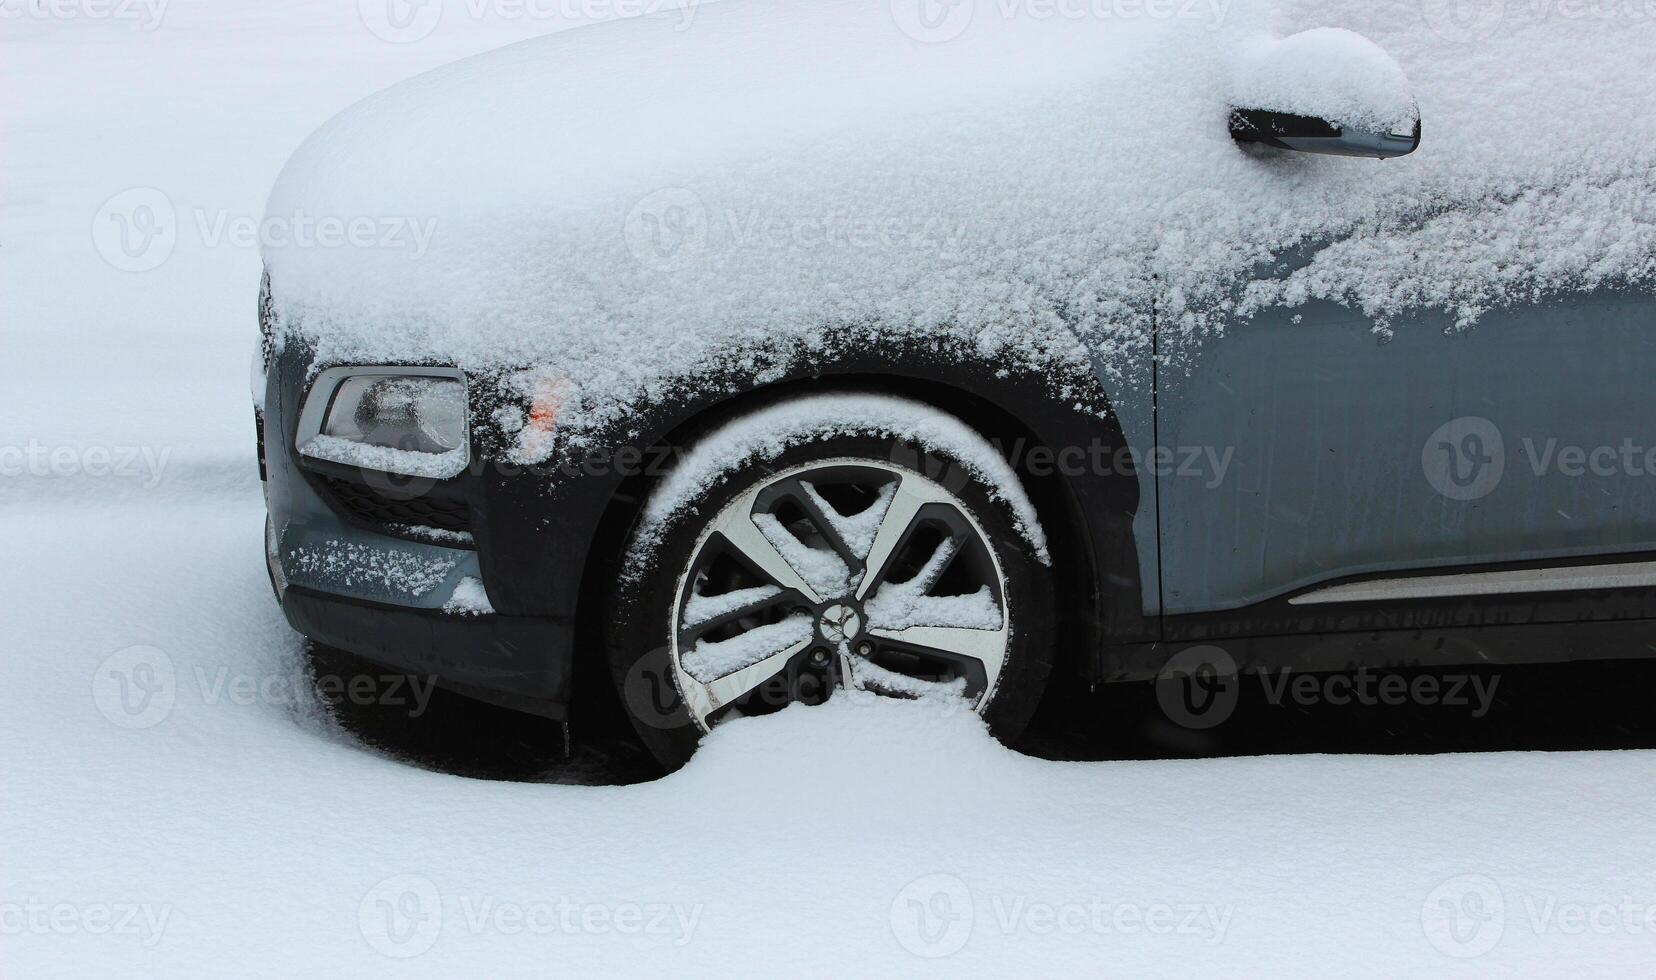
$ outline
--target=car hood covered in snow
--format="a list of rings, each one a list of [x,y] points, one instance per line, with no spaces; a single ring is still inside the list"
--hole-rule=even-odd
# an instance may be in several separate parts
[[[1654,25],[1516,14],[1474,40],[1458,19],[1434,24],[1414,1],[1284,5],[1242,0],[1125,7],[969,2],[934,22],[891,0],[731,0],[554,34],[429,72],[356,105],[324,126],[291,159],[269,201],[270,214],[375,227],[374,239],[265,249],[280,329],[316,347],[318,361],[446,360],[521,393],[556,383],[567,398],[559,429],[574,438],[625,419],[632,406],[721,370],[760,379],[836,342],[885,342],[922,334],[1053,380],[1140,363],[1151,309],[1180,330],[1202,334],[1262,306],[1321,297],[1347,302],[1381,319],[1406,308],[1447,308],[1465,321],[1517,296],[1651,276],[1656,245],[1656,117],[1641,79]],[[1426,120],[1427,142],[1415,156],[1389,163],[1248,153],[1227,137],[1228,98],[1276,37],[1319,26],[1356,27],[1397,56]],[[1308,244],[1315,256],[1282,279],[1253,281],[1259,262]],[[1356,74],[1394,87],[1400,74],[1385,62]]]

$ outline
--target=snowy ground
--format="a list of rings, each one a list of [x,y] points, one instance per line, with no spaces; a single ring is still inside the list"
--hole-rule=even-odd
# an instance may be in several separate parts
[[[525,765],[514,781],[433,772],[361,741],[361,715],[420,706],[428,691],[375,687],[379,705],[324,709],[309,674],[318,670],[272,604],[259,557],[260,518],[246,390],[259,256],[212,230],[255,219],[283,157],[312,127],[357,97],[424,68],[571,21],[454,16],[416,44],[383,43],[344,0],[265,4],[172,0],[159,24],[95,17],[93,4],[0,21],[0,307],[8,374],[0,390],[0,626],[8,640],[0,668],[0,966],[7,975],[365,974],[379,971],[751,974],[793,967],[809,974],[1008,972],[1081,967],[1117,975],[1193,973],[1635,972],[1656,961],[1656,756],[1649,752],[1267,757],[1177,761],[1051,762],[1017,755],[989,740],[970,718],[933,707],[848,700],[722,729],[690,768],[666,780],[629,786],[560,786],[557,765]],[[116,269],[95,219],[112,196],[158,189],[176,217],[177,243],[156,269]],[[543,726],[450,727],[480,739],[551,736]]]

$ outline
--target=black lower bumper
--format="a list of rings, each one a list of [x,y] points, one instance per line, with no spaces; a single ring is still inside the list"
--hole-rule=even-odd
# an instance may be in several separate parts
[[[462,616],[376,604],[291,586],[283,594],[282,607],[291,626],[315,642],[341,649],[399,672],[433,677],[439,685],[470,697],[557,720],[566,720],[572,670],[573,622],[554,619],[494,615]]]

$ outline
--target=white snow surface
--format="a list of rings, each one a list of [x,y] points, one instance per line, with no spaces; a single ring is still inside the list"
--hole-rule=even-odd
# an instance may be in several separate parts
[[[254,218],[290,147],[347,103],[426,68],[568,23],[444,13],[442,26],[421,43],[387,45],[363,28],[357,3],[172,0],[155,31],[100,17],[24,16],[0,22],[0,329],[12,371],[0,389],[0,446],[42,449],[46,463],[0,473],[0,900],[0,969],[8,976],[199,976],[624,974],[945,976],[1047,972],[1167,973],[1390,977],[1445,972],[1629,975],[1649,970],[1652,930],[1564,931],[1558,910],[1656,903],[1652,752],[1520,753],[1422,757],[1294,757],[1059,765],[1016,756],[988,738],[970,712],[857,698],[721,727],[688,769],[655,784],[617,788],[486,782],[419,770],[351,739],[309,695],[301,646],[274,604],[260,559],[262,523],[244,381],[261,263],[257,248],[203,238],[195,217]],[[1434,35],[1414,2],[1295,4],[1284,30],[1337,23],[1380,41],[1408,70],[1429,125],[1419,161],[1487,160],[1490,178],[1518,176],[1559,147],[1599,181],[1565,179],[1509,201],[1506,216],[1421,224],[1421,269],[1457,268],[1461,243],[1528,228],[1512,261],[1556,265],[1561,282],[1651,222],[1645,178],[1629,168],[1649,130],[1647,67],[1626,55],[1648,26],[1511,9],[1482,39]],[[92,220],[111,197],[136,188],[159,189],[177,210],[178,245],[158,268],[130,273],[101,258]],[[1427,930],[1442,902],[1493,885],[1504,899],[1503,927],[1482,957],[1457,961],[1435,947]],[[1383,179],[1399,189],[1439,187],[1431,167],[1336,169],[1333,161],[1300,161],[1276,180]],[[914,904],[963,913],[916,947]],[[1337,269],[1389,256],[1332,255],[1307,290],[1341,289]],[[1423,287],[1422,301],[1487,303],[1483,289]],[[1547,137],[1513,145],[1512,117],[1533,110]],[[1079,932],[1043,926],[1046,909],[1085,912]],[[932,831],[918,840],[893,832],[893,813],[924,819]],[[828,833],[801,836],[800,800]],[[543,910],[538,929],[514,927],[513,912]],[[1165,907],[1184,932],[1147,925]],[[609,928],[633,912],[649,915],[632,932]],[[57,910],[62,928],[40,927],[39,910]],[[1615,118],[1627,137],[1602,137]]]
[[[428,543],[456,547],[473,548],[476,540],[470,532],[452,530],[423,525],[413,525],[388,522],[385,527],[395,534],[411,537]]]
[[[472,576],[463,576],[456,585],[450,599],[445,602],[443,611],[452,615],[489,615],[495,612],[488,598],[485,586],[481,580]]]
[[[374,445],[320,433],[298,448],[303,455],[371,471],[390,472],[430,479],[449,479],[464,471],[468,457],[466,450],[458,449],[440,453],[429,453]]]
[[[364,544],[352,541],[328,541],[320,544],[295,548],[288,553],[288,561],[292,569],[312,579],[320,579],[342,589],[359,588],[371,584],[414,597],[422,596],[442,584],[458,562],[455,558],[417,555],[401,549]]]
[[[628,570],[634,574],[648,566],[667,522],[724,476],[757,462],[773,459],[796,445],[842,436],[871,435],[899,440],[958,463],[986,486],[992,497],[1006,503],[1012,510],[1017,531],[1027,539],[1043,562],[1051,562],[1037,512],[1013,469],[981,436],[957,419],[924,404],[887,395],[836,393],[789,399],[737,418],[699,440],[656,488],[640,520],[628,556]],[[778,525],[771,543],[805,547]],[[833,574],[827,558],[819,559],[828,568],[812,567],[826,582]],[[844,574],[843,562],[828,552]]]
[[[266,248],[283,330],[315,342],[324,360],[441,359],[494,377],[523,400],[550,383],[568,386],[556,440],[521,429],[515,451],[528,462],[624,422],[641,400],[700,385],[750,386],[798,359],[924,333],[954,352],[1041,371],[1060,390],[1091,368],[1076,337],[1097,348],[1103,370],[1121,372],[1143,344],[1152,303],[1171,326],[1200,334],[1266,305],[1326,296],[1383,319],[1405,310],[1446,309],[1468,324],[1487,308],[1542,292],[1656,277],[1651,241],[1656,122],[1645,84],[1656,19],[1552,12],[1551,5],[1513,5],[1473,44],[1438,1],[1353,0],[1316,4],[1246,0],[1159,17],[1034,16],[1018,5],[981,11],[942,44],[883,0],[727,0],[688,11],[567,31],[443,68],[376,95],[330,121],[293,155],[269,199],[269,212],[436,223],[427,247]],[[1387,162],[1249,153],[1227,137],[1227,104],[1237,85],[1360,120],[1399,115],[1412,92],[1426,121],[1425,146],[1411,158]],[[1335,243],[1287,281],[1236,295],[1258,263],[1297,246]],[[1298,31],[1353,23],[1381,49],[1353,34]]]
[[[1412,133],[1418,114],[1406,74],[1398,63],[1375,43],[1351,31],[1337,28],[1315,28],[1278,40],[1260,40],[1248,46],[1239,56],[1240,68],[1229,98],[1236,107],[1265,109],[1325,119],[1336,124],[1385,133]]]

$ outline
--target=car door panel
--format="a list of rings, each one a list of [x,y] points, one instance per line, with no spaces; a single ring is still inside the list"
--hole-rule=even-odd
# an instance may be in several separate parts
[[[1542,563],[1656,550],[1656,296],[1608,290],[1487,313],[1475,326],[1459,330],[1441,313],[1398,319],[1385,339],[1367,318],[1330,302],[1273,310],[1199,343],[1162,339],[1157,442],[1175,451],[1231,452],[1231,465],[1217,482],[1162,472],[1158,479],[1164,612],[1172,615],[1236,609],[1352,576],[1510,563]]]

